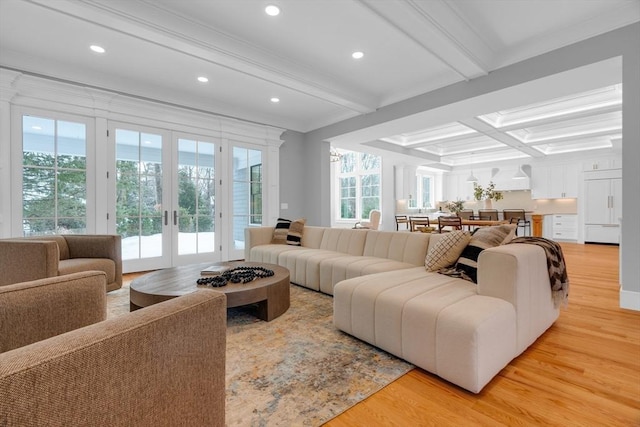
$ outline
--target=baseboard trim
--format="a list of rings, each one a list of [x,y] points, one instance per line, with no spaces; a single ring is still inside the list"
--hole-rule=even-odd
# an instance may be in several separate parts
[[[634,310],[636,311],[640,311],[640,292],[628,291],[620,289],[620,307],[626,309]]]

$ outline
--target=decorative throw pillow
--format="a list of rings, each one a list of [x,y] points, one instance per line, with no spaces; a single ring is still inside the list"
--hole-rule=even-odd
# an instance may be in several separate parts
[[[301,241],[306,220],[305,217],[301,219],[297,219],[291,223],[287,233],[286,242],[288,245],[301,246]]]
[[[271,243],[276,244],[287,244],[287,235],[291,224],[291,220],[280,218],[278,218],[273,234],[272,241]]]
[[[456,270],[462,273],[462,277],[467,280],[477,283],[477,263],[480,253],[485,249],[501,245],[510,241],[510,234],[515,232],[515,224],[507,224],[499,226],[483,227],[476,230],[471,237],[470,242],[462,252],[455,266]]]
[[[471,239],[471,234],[467,231],[453,231],[443,235],[428,252],[425,261],[425,267],[427,271],[436,271],[454,264],[461,254]]]

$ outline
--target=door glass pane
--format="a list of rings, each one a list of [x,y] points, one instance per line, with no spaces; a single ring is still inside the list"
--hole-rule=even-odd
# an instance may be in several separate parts
[[[86,233],[86,205],[87,201],[86,182],[87,178],[86,163],[86,124],[23,115],[23,235],[34,235],[64,233]]]
[[[215,248],[215,144],[208,142],[183,139],[178,139],[178,203],[179,207],[178,220],[179,229],[178,250],[179,255],[214,252]]]
[[[158,135],[128,130],[116,129],[116,219],[117,233],[122,236],[122,260],[155,257],[162,256],[162,230],[163,216],[162,196],[163,188],[162,181],[163,177],[162,164],[162,136]]]
[[[262,152],[258,150],[254,150],[238,147],[233,147],[233,227],[232,234],[234,249],[239,250],[244,250],[244,229],[250,226],[257,226],[262,225],[263,218],[262,213]]]

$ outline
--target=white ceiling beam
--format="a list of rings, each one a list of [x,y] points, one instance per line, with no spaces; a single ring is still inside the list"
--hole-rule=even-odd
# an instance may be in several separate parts
[[[527,146],[543,145],[548,144],[556,144],[563,143],[578,142],[582,140],[593,138],[606,137],[610,137],[613,135],[618,135],[622,133],[622,127],[617,131],[608,130],[591,132],[583,134],[578,137],[574,135],[568,136],[563,136],[546,139],[542,140],[527,142]]]
[[[474,117],[470,119],[460,120],[459,122],[489,137],[510,147],[517,149],[527,155],[534,157],[545,157],[544,154],[513,137],[498,130],[481,120]]]
[[[441,157],[433,154],[417,150],[407,148],[403,147],[390,143],[380,140],[376,140],[368,142],[362,144],[362,145],[376,148],[403,155],[409,156],[415,158],[420,158],[431,162],[438,163],[441,161]]]
[[[376,97],[340,83],[338,78],[320,73],[315,69],[279,56],[274,53],[234,38],[220,31],[189,19],[171,13],[152,2],[115,2],[103,0],[58,0],[54,2],[47,0],[27,0],[31,3],[148,42],[220,66],[326,101],[361,114],[374,111],[378,107]]]
[[[377,15],[380,19],[423,49],[466,81],[471,79],[488,74],[487,62],[494,54],[452,9],[445,2],[438,0],[422,2],[414,0],[396,0],[376,1],[354,0],[358,2],[365,8]]]
[[[522,122],[498,128],[501,132],[505,132],[519,129],[564,122],[575,119],[587,118],[603,114],[614,112],[622,112],[622,107],[621,103],[616,105],[606,106],[585,111],[581,111],[549,117]]]

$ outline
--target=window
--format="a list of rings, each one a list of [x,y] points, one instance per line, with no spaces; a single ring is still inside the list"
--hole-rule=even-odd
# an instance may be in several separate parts
[[[244,228],[251,226],[257,226],[262,225],[263,215],[263,203],[262,190],[263,176],[262,172],[263,168],[262,150],[255,150],[234,146],[233,152],[233,232],[234,248],[239,250],[244,249]]]
[[[418,207],[426,209],[430,209],[434,206],[435,202],[433,198],[433,177],[426,175],[417,175],[418,183]]]
[[[347,152],[341,152],[342,156],[340,162],[340,170],[338,175],[340,219],[368,219],[370,211],[376,209],[380,209],[380,181],[381,157],[365,153]]]
[[[250,212],[253,224],[262,224],[262,164],[258,164],[250,167],[250,185],[251,189]]]
[[[211,142],[178,138],[178,220],[179,228],[178,251],[180,255],[187,254],[213,252],[215,248],[215,202],[216,198],[215,177],[215,144]]]
[[[86,124],[24,115],[23,120],[23,163],[22,167],[23,185],[23,235],[36,235],[62,233],[85,233],[87,226],[87,133]]]

